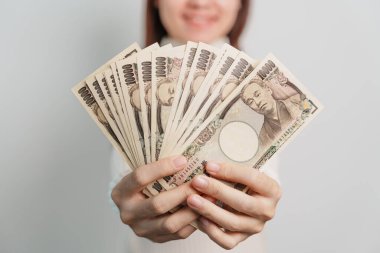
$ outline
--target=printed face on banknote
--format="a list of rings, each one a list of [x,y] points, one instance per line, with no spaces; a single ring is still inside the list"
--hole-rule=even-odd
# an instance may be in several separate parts
[[[176,83],[171,79],[169,78],[165,78],[159,83],[158,84],[156,96],[159,104],[166,106],[171,106],[174,98],[175,92],[175,87]]]
[[[222,102],[224,99],[228,97],[228,96],[239,84],[240,83],[236,80],[229,80],[222,88],[220,96]]]
[[[131,87],[130,92],[131,104],[135,110],[140,111],[141,111],[140,95],[139,90],[139,86],[137,85],[133,85],[135,86]]]
[[[273,91],[269,85],[276,81],[275,86],[271,87],[277,87],[277,90],[281,90],[282,84],[286,84],[287,80],[284,80],[281,73],[275,72],[271,77],[266,80],[255,78],[242,89],[240,96],[241,100],[253,110],[258,113],[264,116],[264,122],[259,134],[260,144],[260,148],[263,149],[276,139],[284,129],[287,129],[292,121],[296,118],[301,116],[304,108],[302,106],[301,94],[297,93],[284,99],[275,99],[273,96]],[[280,80],[281,83],[277,82]]]
[[[253,81],[244,87],[242,91],[241,98],[249,107],[255,111],[268,117],[272,117],[277,118],[276,111],[276,102],[272,95],[272,90],[268,86],[268,85],[259,79]]]
[[[100,122],[106,126],[108,129],[109,125],[108,127],[108,122],[103,113],[98,105],[95,105],[94,108],[95,115],[96,115],[99,121]]]
[[[205,74],[204,73],[200,73],[196,75],[195,76],[191,84],[191,95],[194,97],[197,93],[197,92],[199,89],[202,83],[205,78]]]
[[[147,84],[145,88],[145,94],[144,99],[147,106],[151,106],[152,100],[152,91],[151,82],[147,83]]]

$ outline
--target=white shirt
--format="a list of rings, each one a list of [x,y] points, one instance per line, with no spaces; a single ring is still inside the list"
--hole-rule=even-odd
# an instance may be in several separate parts
[[[161,252],[170,253],[205,252],[210,253],[225,252],[225,250],[209,239],[207,235],[200,231],[196,231],[188,238],[184,240],[178,240],[160,244],[151,242],[150,240],[143,238],[137,237],[131,229],[127,229],[127,236],[123,236],[120,238],[126,238],[126,247],[123,253],[129,252],[138,253],[142,252],[147,253],[156,253]],[[242,253],[252,252],[259,253],[267,252],[265,244],[264,232],[251,236],[237,246],[229,252]],[[113,149],[111,160],[111,167],[113,180],[110,184],[110,192],[120,179],[131,171],[123,161],[119,155]],[[274,156],[269,162],[262,167],[262,171],[278,181],[278,161]],[[172,39],[164,38],[161,43],[163,45],[170,43],[174,46],[181,44]],[[221,47],[224,43],[229,41],[225,38],[224,38],[213,43],[214,46]],[[111,199],[111,202],[118,213],[118,211]]]

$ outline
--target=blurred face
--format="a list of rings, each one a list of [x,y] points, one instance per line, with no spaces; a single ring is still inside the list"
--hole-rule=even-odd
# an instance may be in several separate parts
[[[175,83],[171,82],[164,82],[158,86],[157,93],[157,97],[162,105],[169,106],[171,106],[174,98],[175,90]]]
[[[149,82],[149,86],[148,84],[145,90],[145,102],[147,105],[151,105],[151,100],[152,94],[151,85]]]
[[[141,111],[141,106],[140,97],[139,88],[134,87],[136,88],[132,91],[131,98],[131,103],[134,108],[139,111]]]
[[[159,10],[161,20],[170,37],[182,42],[185,42],[190,40],[196,42],[200,41],[210,43],[227,35],[235,23],[241,4],[241,0],[157,0],[156,4]]]
[[[276,102],[272,95],[272,90],[268,87],[263,88],[259,85],[255,83],[251,83],[246,87],[242,96],[243,101],[251,108],[255,111],[263,115],[270,115],[274,113],[275,109],[275,104]]]
[[[221,99],[223,102],[225,98],[226,99],[231,92],[236,88],[238,84],[234,82],[227,82],[224,86],[222,91],[221,94]]]
[[[191,87],[192,95],[195,96],[201,85],[205,77],[206,76],[200,75],[196,77],[193,81]]]

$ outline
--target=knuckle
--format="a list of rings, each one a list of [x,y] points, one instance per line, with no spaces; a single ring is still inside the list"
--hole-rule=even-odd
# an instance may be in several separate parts
[[[229,164],[223,163],[220,166],[220,171],[219,173],[221,174],[222,178],[230,178],[231,171],[230,166]]]
[[[247,229],[246,232],[251,235],[257,234],[263,231],[265,223],[265,222],[259,220],[255,220],[253,221],[252,221],[250,225]]]
[[[268,221],[269,220],[273,219],[275,215],[275,211],[272,207],[271,209],[269,209],[265,211],[263,217],[264,215],[264,220]]]
[[[132,228],[136,236],[141,237],[146,237],[147,234],[146,231],[140,229],[134,228]]]
[[[209,193],[213,196],[217,197],[220,196],[221,191],[220,187],[221,188],[220,184],[217,183],[216,180],[212,180],[210,177],[209,182],[210,182],[209,189]]]
[[[240,204],[241,209],[243,213],[249,214],[251,215],[255,213],[256,205],[252,202],[254,201],[248,201],[244,199],[242,199],[239,204]]]
[[[162,160],[162,162],[161,166],[163,167],[163,171],[165,174],[166,175],[173,173],[173,172],[175,168],[175,166],[173,162],[171,157],[167,157]]]
[[[274,190],[274,195],[275,199],[277,202],[281,199],[282,195],[282,190],[278,183],[275,180],[274,185],[275,183]]]
[[[227,241],[223,242],[221,246],[225,249],[227,250],[231,250],[236,247],[236,246],[238,243],[237,241],[231,240],[225,240]]]
[[[263,207],[261,215],[262,219],[266,221],[273,219],[275,215],[275,211],[276,211],[274,206],[272,202],[270,201],[263,201]]]
[[[181,239],[185,239],[189,237],[190,235],[191,234],[185,231],[181,230],[177,232],[176,235],[177,237]]]
[[[153,238],[148,238],[149,240],[155,243],[164,243],[168,241],[168,239],[166,239],[158,237],[159,238],[155,237]]]
[[[151,199],[151,209],[155,215],[160,215],[165,213],[166,211],[165,212],[165,207],[164,203],[162,203],[158,197],[155,197]]]
[[[116,205],[118,206],[120,203],[120,193],[118,189],[114,188],[111,193],[111,198]]]
[[[156,170],[158,174],[158,177],[164,177],[170,175],[174,173],[174,169],[175,167],[170,157],[166,157],[159,160],[152,164],[153,168],[152,169]]]
[[[253,227],[253,234],[256,234],[262,232],[264,228],[264,223],[261,223],[257,224],[257,225]]]
[[[184,197],[184,198],[188,197],[193,194],[198,193],[194,190],[193,186],[192,188],[189,181],[188,183],[186,183],[179,187],[182,187],[180,193],[182,193]]]
[[[162,225],[162,229],[166,232],[170,234],[173,234],[177,232],[178,230],[178,228],[176,224],[170,219],[166,219],[163,223]]]
[[[261,184],[265,183],[265,174],[257,170],[252,170],[251,174],[251,178],[252,182],[255,182],[257,184]]]
[[[123,224],[127,225],[131,225],[133,220],[133,215],[132,217],[131,213],[123,211],[123,212],[120,213],[120,218],[123,223]]]
[[[238,219],[232,219],[230,223],[229,222],[229,226],[228,230],[236,232],[236,231],[240,231],[241,229],[241,224]]]
[[[138,169],[134,171],[131,175],[132,179],[136,184],[136,185],[140,186],[144,186],[146,184],[145,180],[145,176],[144,173],[142,169]]]

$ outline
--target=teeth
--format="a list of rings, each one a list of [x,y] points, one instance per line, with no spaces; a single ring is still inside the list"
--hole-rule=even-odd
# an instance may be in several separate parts
[[[208,20],[204,17],[198,16],[193,16],[191,19],[192,22],[197,23],[204,23]]]

